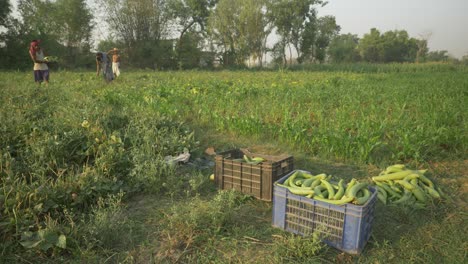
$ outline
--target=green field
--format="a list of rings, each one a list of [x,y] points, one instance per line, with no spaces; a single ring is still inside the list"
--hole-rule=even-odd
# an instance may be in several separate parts
[[[184,72],[124,71],[120,78],[108,85],[92,72],[52,71],[50,86],[36,86],[30,72],[1,72],[0,78],[0,262],[9,263],[367,263],[466,263],[468,248],[467,150],[468,68],[454,65],[391,65],[320,66],[293,71],[191,71]],[[272,205],[232,191],[219,191],[209,179],[214,170],[212,157],[203,153],[209,146],[219,151],[248,147],[252,152],[274,155],[289,154],[294,156],[296,168],[318,173],[326,173],[338,178],[367,181],[388,165],[401,163],[415,169],[427,169],[429,177],[447,194],[446,199],[434,201],[424,209],[377,204],[372,235],[362,254],[357,256],[342,253],[311,238],[298,237],[271,226]],[[181,154],[186,148],[191,154],[191,164],[170,167],[164,160],[165,156]]]

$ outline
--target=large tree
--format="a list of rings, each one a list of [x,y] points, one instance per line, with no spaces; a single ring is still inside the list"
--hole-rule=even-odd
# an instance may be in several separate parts
[[[317,30],[318,28],[317,38],[315,42],[315,50],[314,59],[318,60],[321,63],[325,61],[326,56],[326,52],[332,38],[336,36],[339,32],[341,27],[336,24],[335,16],[325,16],[319,18],[317,22]]]
[[[57,23],[57,30],[60,34],[60,40],[68,47],[72,47],[79,48],[88,45],[90,40],[92,29],[93,31],[93,16],[91,11],[87,5],[85,0],[56,0],[54,5],[55,12],[52,16],[60,23]]]
[[[419,40],[414,38],[410,38],[408,34],[405,30],[400,30],[388,31],[382,34],[377,29],[373,28],[369,34],[365,34],[363,38],[360,41],[358,47],[361,56],[364,61],[373,62],[414,62],[419,54],[419,56],[424,56],[426,52],[425,44]]]
[[[215,6],[218,0],[168,0],[168,12],[172,19],[174,20],[178,27],[176,30],[179,32],[179,40],[183,38],[184,34],[196,27],[196,31],[204,33],[205,28],[210,14],[212,10]]]
[[[87,6],[85,0],[58,0],[54,1],[44,0],[19,0],[18,4],[19,10],[25,28],[31,34],[40,37],[44,36],[57,40],[67,47],[80,47],[84,44],[88,44],[91,35],[93,18],[91,10]]]
[[[302,38],[306,33],[309,38],[314,34],[316,15],[316,10],[313,5],[324,4],[324,1],[318,0],[271,0],[268,9],[269,18],[272,22],[279,37],[281,43],[286,43],[289,49],[290,60],[292,60],[292,53],[291,45],[295,48],[298,57],[302,57],[301,50],[302,52],[301,46]]]
[[[93,17],[91,11],[86,4],[85,0],[58,0],[54,1],[44,0],[19,0],[18,5],[24,29],[26,34],[32,36],[29,38],[41,38],[46,44],[46,51],[51,52],[62,57],[63,61],[66,65],[73,66],[79,63],[81,55],[85,55],[89,52],[91,32],[93,27],[92,22]]]
[[[383,61],[383,51],[384,47],[382,41],[380,31],[373,27],[368,34],[364,34],[363,38],[359,41],[358,48],[361,58],[365,61],[372,62],[379,62]]]
[[[418,48],[416,55],[416,61],[417,63],[422,62],[426,60],[427,53],[429,52],[428,45],[428,39],[431,37],[432,33],[432,32],[428,31],[430,32],[426,32],[419,34],[420,38],[421,39],[418,39],[416,43]]]
[[[195,58],[201,55],[199,48],[203,45],[203,39],[206,35],[206,28],[207,22],[212,10],[218,1],[219,0],[168,0],[168,12],[173,22],[172,23],[176,25],[175,31],[177,31],[179,35],[176,46],[176,55],[180,66],[185,67],[187,61],[191,61],[193,65]]]
[[[332,39],[328,48],[328,54],[331,62],[338,63],[346,63],[355,62],[359,60],[359,53],[357,49],[357,46],[359,42],[359,38],[353,34],[349,33],[347,34],[343,34],[336,36]]]
[[[271,32],[272,28],[265,11],[267,0],[243,0],[243,7],[239,18],[244,22],[241,30],[244,46],[245,44],[245,49],[249,56],[254,62],[258,61],[260,66],[262,66],[263,56],[266,51],[266,44],[267,38]]]
[[[239,6],[240,0],[220,0],[213,13],[209,18],[208,24],[211,37],[215,42],[215,45],[220,48],[223,55],[222,60],[223,64],[227,65],[236,63],[236,54],[239,53],[240,45],[239,41],[240,36],[240,32],[237,26],[240,22],[238,15],[240,12]]]
[[[243,64],[246,59],[251,55],[256,59],[261,59],[262,54],[265,49],[266,37],[268,36],[267,21],[265,14],[265,8],[264,1],[252,0],[220,0],[218,4],[209,19],[209,30],[212,37],[218,46],[222,49],[223,57],[223,63],[227,65],[232,64]]]
[[[166,1],[162,0],[102,0],[106,17],[110,30],[119,38],[123,40],[128,44],[131,45],[139,41],[152,40],[158,40],[167,35],[168,31],[169,15],[166,8]]]
[[[44,38],[44,36],[48,36],[59,37],[58,22],[53,16],[56,11],[56,9],[53,2],[46,0],[18,0],[18,6],[19,12],[23,22],[25,29],[30,33],[39,37]]]
[[[51,15],[56,22],[57,40],[65,46],[67,54],[63,59],[66,60],[69,65],[80,64],[80,56],[85,60],[89,60],[89,56],[81,56],[87,54],[90,50],[91,33],[93,29],[93,16],[91,11],[84,0],[58,0],[53,4],[55,12]]]
[[[114,37],[118,42],[122,42],[125,46],[129,62],[140,67],[158,67],[169,60],[172,60],[172,54],[167,54],[173,52],[172,47],[173,44],[168,41],[161,41],[169,35],[170,29],[169,27],[170,17],[167,7],[167,1],[163,0],[102,0],[105,20],[108,24],[110,32],[112,32]],[[164,60],[160,57],[164,55]]]
[[[403,62],[414,61],[415,59],[418,48],[417,45],[416,40],[409,37],[408,33],[404,30],[397,30],[393,31],[389,31],[385,32],[382,36],[383,52],[383,58],[384,62]]]

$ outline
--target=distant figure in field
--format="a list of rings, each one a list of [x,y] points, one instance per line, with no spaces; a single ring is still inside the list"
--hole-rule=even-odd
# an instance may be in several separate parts
[[[113,49],[107,52],[109,53],[107,54],[112,55],[112,71],[116,78],[117,77],[120,75],[120,56],[119,51],[117,48],[113,48]]]
[[[40,85],[43,81],[47,86],[49,82],[49,69],[47,64],[45,60],[44,59],[45,57],[43,49],[40,46],[40,40],[34,40],[30,43],[29,54],[31,58],[34,63],[33,69],[34,77],[35,82]]]
[[[97,71],[96,73],[98,77],[101,71],[102,72],[103,78],[108,82],[112,81],[114,79],[114,75],[112,71],[112,68],[111,63],[109,58],[109,54],[108,54],[104,52],[97,52],[96,55],[96,67]]]

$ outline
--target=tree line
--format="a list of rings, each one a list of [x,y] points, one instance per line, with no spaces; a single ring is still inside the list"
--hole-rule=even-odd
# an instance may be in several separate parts
[[[94,50],[104,51],[116,47],[120,48],[126,65],[135,68],[168,69],[186,69],[202,67],[213,67],[215,63],[228,67],[244,66],[248,64],[262,67],[267,59],[269,63],[283,66],[293,64],[370,62],[374,63],[444,61],[453,60],[446,51],[429,51],[427,44],[428,39],[410,37],[405,30],[398,30],[383,32],[373,28],[361,38],[352,34],[340,34],[341,29],[334,16],[318,16],[318,10],[327,3],[321,0],[98,0],[92,7],[84,0],[18,0],[18,15],[13,16],[11,3],[7,0],[0,0],[0,49],[1,67],[9,69],[27,69],[31,64],[27,55],[27,47],[32,39],[40,39],[48,52],[61,58],[61,67],[70,68],[94,67]]]

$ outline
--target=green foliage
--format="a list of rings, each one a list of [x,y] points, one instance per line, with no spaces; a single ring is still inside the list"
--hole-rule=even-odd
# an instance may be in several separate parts
[[[123,262],[236,262],[240,263],[329,262],[414,262],[463,263],[464,255],[465,214],[459,210],[463,195],[464,156],[468,146],[465,132],[463,90],[466,85],[466,66],[436,63],[432,64],[369,64],[315,65],[292,71],[182,72],[159,72],[143,71],[129,72],[108,86],[90,72],[52,72],[50,86],[35,87],[29,73],[0,73],[0,94],[0,231],[2,258],[6,263],[29,262]],[[301,165],[318,168],[317,158],[363,165],[352,172],[342,170],[343,164],[326,168],[348,177],[351,173],[365,178],[367,169],[382,164],[402,162],[427,166],[452,199],[415,211],[408,208],[377,208],[371,239],[360,256],[350,256],[331,249],[325,251],[317,238],[292,236],[271,227],[271,205],[232,191],[213,192],[214,186],[208,179],[209,172],[199,169],[194,161],[184,166],[169,166],[164,161],[165,156],[178,154],[186,148],[196,157],[207,146],[231,147],[250,141],[263,147],[266,142],[274,142],[274,149],[286,145]]]
[[[27,51],[29,48],[29,43],[34,39],[42,39],[41,45],[47,55],[61,57],[60,63],[52,65],[52,68],[77,68],[90,67],[94,66],[94,57],[89,56],[92,27],[92,14],[83,0],[38,1],[30,0],[20,0],[18,6],[21,20],[10,18],[6,21],[5,25],[7,32],[1,36],[1,40],[5,42],[5,46],[0,47],[0,53],[7,63],[2,64],[1,68],[16,69],[27,69],[31,68],[32,62],[29,58]]]
[[[113,40],[108,38],[100,41],[99,42],[97,46],[97,51],[106,52],[114,48],[115,47],[120,47],[122,44]]]
[[[274,26],[282,44],[278,47],[290,45],[293,45],[298,53],[300,59],[304,56],[300,52],[305,52],[305,56],[309,55],[312,51],[315,41],[317,38],[317,22],[315,5],[324,5],[324,2],[319,0],[295,1],[288,1],[283,0],[279,1],[271,1],[267,3],[269,20]],[[274,56],[277,58],[286,57],[284,48],[282,51],[283,56]],[[277,49],[275,50],[278,52],[281,50]]]
[[[191,69],[199,67],[201,59],[202,53],[201,49],[200,49],[199,45],[203,40],[200,35],[191,33],[187,33],[179,40],[177,50],[176,49],[178,64],[179,64],[178,69]]]
[[[26,252],[42,252],[48,255],[57,255],[70,253],[85,245],[90,248],[112,246],[116,244],[114,226],[108,223],[116,218],[117,212],[106,212],[106,208],[117,203],[100,201],[102,197],[113,197],[118,194],[120,201],[124,194],[143,192],[169,193],[181,196],[185,194],[181,188],[192,188],[196,193],[201,187],[202,183],[184,181],[175,174],[176,167],[169,166],[163,160],[163,156],[178,154],[185,148],[195,150],[197,146],[192,132],[180,122],[165,115],[144,119],[132,118],[130,113],[124,107],[127,101],[120,101],[119,93],[98,89],[89,92],[89,78],[76,82],[72,91],[51,87],[47,90],[37,90],[27,84],[20,90],[10,83],[2,84],[2,105],[7,106],[0,111],[2,118],[0,152],[0,223],[2,227],[1,238],[6,242],[5,247]],[[91,229],[82,231],[88,236],[83,240],[79,231],[84,220]],[[90,93],[103,95],[100,97],[90,97]],[[92,222],[81,217],[88,214]]]
[[[423,71],[414,73],[419,67],[394,65],[394,67],[369,67],[370,70],[382,70],[390,73],[365,75],[337,73],[329,75],[294,72],[275,75],[265,73],[245,74],[243,78],[212,82],[212,84],[202,86],[206,92],[186,95],[199,103],[190,106],[188,113],[198,112],[199,120],[214,125],[218,130],[262,138],[272,138],[322,157],[366,163],[378,163],[382,160],[418,160],[441,159],[462,153],[464,148],[458,143],[467,139],[460,138],[462,127],[460,122],[461,104],[455,95],[460,86],[453,86],[451,91],[446,89],[440,75],[463,75],[463,67],[453,72],[451,66],[427,66],[429,70],[433,67],[433,74],[428,75]],[[410,88],[403,85],[409,81],[427,83]],[[428,110],[433,105],[441,106],[440,110]],[[437,74],[442,68],[447,72]],[[409,102],[406,98],[413,98]]]
[[[448,61],[449,57],[448,52],[447,50],[442,50],[438,51],[432,51],[427,54],[427,61],[440,62],[444,62]]]
[[[417,49],[418,49],[417,44],[409,38],[408,33],[403,30],[401,31],[387,31],[382,35],[384,48],[384,62],[403,62],[407,61],[414,62]]]
[[[358,47],[360,54],[361,58],[365,61],[370,62],[379,62],[383,61],[383,49],[380,31],[374,28],[372,28],[369,33],[364,35],[360,41]]]
[[[178,68],[181,69],[188,69],[198,67],[199,65],[201,49],[198,48],[203,45],[203,36],[205,35],[208,18],[212,11],[218,0],[206,0],[202,1],[188,0],[172,0],[168,2],[168,11],[172,19],[174,19],[180,27],[180,33],[176,48]]]
[[[336,23],[335,17],[331,16],[326,16],[318,18],[317,25],[318,32],[316,40],[314,44],[314,48],[313,57],[321,63],[325,61],[327,49],[332,38],[337,35],[341,28]]]
[[[83,0],[38,1],[30,0],[22,0],[18,2],[18,8],[22,21],[11,19],[11,21],[7,26],[8,31],[5,35],[6,48],[5,52],[12,62],[9,67],[14,68],[18,67],[23,69],[27,67],[20,62],[29,61],[28,68],[32,65],[31,59],[25,60],[30,41],[34,39],[42,39],[41,44],[45,51],[46,55],[57,56],[61,58],[60,67],[64,68],[71,67],[82,67],[86,66],[85,59],[90,48],[89,46],[92,27],[91,21],[93,17],[90,11]]]
[[[320,253],[324,250],[325,246],[321,240],[319,232],[314,232],[312,235],[304,237],[292,234],[286,234],[280,237],[274,241],[272,252],[274,252],[274,258],[278,260],[278,262],[299,263],[321,263]]]
[[[242,8],[241,0],[230,1],[226,0],[220,0],[212,15],[210,17],[208,22],[209,30],[212,38],[217,41],[224,51],[222,55],[223,59],[223,65],[229,66],[230,65],[242,64],[246,57],[245,50],[245,44],[241,40],[242,37],[241,26],[239,18]]]
[[[420,59],[425,56],[426,49],[422,40],[418,40],[413,38],[409,38],[408,33],[404,30],[388,31],[382,34],[381,34],[379,30],[372,28],[370,33],[364,35],[364,37],[359,41],[358,48],[361,57],[364,61],[371,62],[381,62],[385,63],[392,62],[415,62],[417,58]]]
[[[136,185],[149,192],[158,193],[164,190],[170,193],[180,195],[181,187],[185,184],[187,180],[178,176],[174,167],[166,165],[164,157],[168,155],[176,155],[183,153],[184,147],[194,152],[197,146],[194,140],[194,135],[183,123],[175,122],[164,116],[149,116],[134,121],[129,125],[129,129],[127,135],[129,142],[132,146],[140,146],[131,148],[132,161],[133,167],[130,172],[131,180]]]
[[[124,193],[120,192],[103,198],[103,197],[98,198],[96,205],[92,207],[88,216],[81,219],[82,223],[77,231],[79,232],[79,242],[86,247],[80,250],[88,251],[97,249],[118,250],[132,245],[131,237],[144,231],[132,220],[128,216],[124,214],[124,206],[122,202]]]
[[[53,16],[55,9],[54,3],[49,1],[25,0],[19,0],[18,3],[18,10],[21,15],[25,29],[29,33],[35,35],[44,36],[49,35],[57,37],[57,32],[55,31],[55,27],[59,21],[54,21]]]
[[[231,233],[240,223],[237,217],[243,204],[253,199],[234,190],[225,191],[221,190],[211,200],[205,200],[197,196],[191,200],[188,204],[173,206],[166,215],[162,223],[162,227],[161,236],[159,240],[161,254],[159,254],[160,261],[173,261],[182,255],[189,254],[183,257],[190,260],[190,255],[194,255],[204,244],[222,237]]]
[[[336,36],[331,40],[328,50],[330,57],[331,62],[336,63],[347,63],[356,62],[360,60],[359,51],[358,53],[357,46],[360,39],[355,35],[348,33],[349,34],[344,34]]]
[[[271,31],[268,18],[265,11],[267,1],[240,0],[232,1],[220,0],[208,21],[208,29],[210,36],[221,50],[222,62],[224,66],[239,65],[244,65],[245,61],[250,58],[261,65],[263,56],[266,50],[266,40]]]
[[[61,227],[54,221],[50,217],[46,219],[46,228],[34,232],[26,231],[21,234],[21,238],[20,243],[24,248],[29,249],[36,249],[45,252],[54,250],[54,251],[66,249],[67,247],[67,237],[58,230],[57,229]]]
[[[53,20],[57,22],[58,28],[56,29],[59,33],[60,38],[59,39],[68,49],[75,48],[82,48],[89,44],[93,27],[91,23],[93,19],[92,11],[88,8],[85,0],[57,0],[54,4],[54,9]],[[69,54],[73,51],[69,50]]]
[[[6,19],[11,11],[11,6],[9,0],[0,0],[0,26],[2,26],[6,24],[7,23]]]

